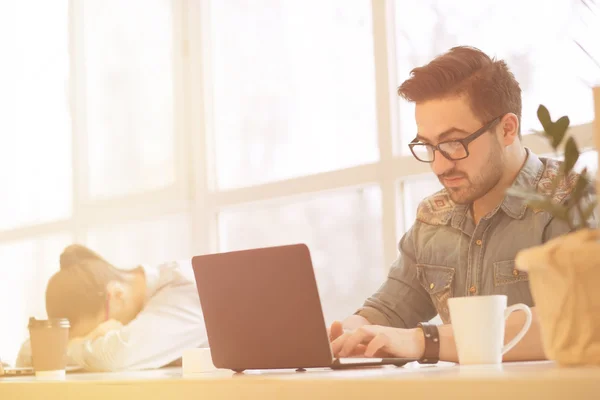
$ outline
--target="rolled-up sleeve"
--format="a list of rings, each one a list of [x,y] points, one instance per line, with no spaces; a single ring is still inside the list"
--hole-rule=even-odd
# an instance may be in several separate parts
[[[399,244],[400,254],[390,269],[387,279],[377,291],[365,301],[364,305],[354,313],[367,319],[371,324],[389,326],[401,328],[414,328],[419,322],[428,321],[438,313],[429,295],[419,283],[417,278],[414,236],[414,226],[403,236]]]

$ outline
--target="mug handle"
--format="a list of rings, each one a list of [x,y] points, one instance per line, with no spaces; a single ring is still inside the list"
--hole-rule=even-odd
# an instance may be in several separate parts
[[[531,325],[532,321],[532,314],[530,309],[526,304],[518,303],[520,304],[515,304],[505,309],[504,315],[505,321],[506,321],[511,313],[518,310],[525,312],[526,316],[526,322],[521,330],[510,342],[503,346],[502,351],[502,355],[503,355],[513,348],[525,335],[529,329]]]

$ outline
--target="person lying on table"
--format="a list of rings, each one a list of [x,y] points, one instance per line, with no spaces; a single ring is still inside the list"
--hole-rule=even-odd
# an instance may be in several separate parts
[[[46,291],[46,309],[49,318],[68,318],[71,324],[68,351],[68,364],[81,367],[90,371],[109,371],[146,369],[163,367],[179,359],[186,348],[209,347],[191,261],[166,263],[158,266],[140,266],[134,269],[124,270],[116,268],[90,249],[80,245],[71,245],[65,249],[60,257],[60,270],[49,279]],[[17,358],[17,366],[24,367],[31,365],[31,353],[29,341],[25,341]]]
[[[419,161],[428,163],[445,188],[420,202],[415,223],[399,242],[399,257],[391,268],[387,279],[354,315],[329,327],[332,350],[336,356],[381,355],[436,360],[458,361],[448,307],[448,299],[453,297],[501,294],[507,296],[508,304],[523,303],[534,306],[526,273],[515,270],[514,259],[520,250],[540,244],[570,231],[568,225],[547,212],[528,208],[523,199],[505,194],[509,187],[536,188],[542,194],[551,194],[550,180],[557,174],[561,162],[541,158],[523,146],[520,126],[522,106],[521,87],[504,61],[494,59],[473,47],[454,47],[424,66],[411,70],[411,76],[398,89],[399,96],[415,104],[416,138],[408,146]],[[535,306],[532,325],[524,339],[505,356],[503,360],[536,360],[545,358]],[[511,314],[506,323],[506,338],[512,338],[520,331],[526,318],[519,312]],[[573,189],[576,179],[568,179],[559,186],[554,201],[565,202]],[[423,337],[425,329],[440,334],[439,346]],[[438,327],[417,325],[432,319],[438,313],[444,324]],[[589,202],[594,193],[592,188],[583,199]]]

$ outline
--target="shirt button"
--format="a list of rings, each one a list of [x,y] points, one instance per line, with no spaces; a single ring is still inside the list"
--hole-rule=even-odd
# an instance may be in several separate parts
[[[475,286],[471,286],[469,289],[469,291],[471,294],[475,294],[476,292],[476,288]]]
[[[435,285],[436,284],[432,283],[430,285],[430,289],[434,289]]]
[[[483,245],[482,244],[482,240],[476,240],[476,244],[479,246]]]
[[[514,276],[518,276],[519,274],[518,270],[517,269],[513,269],[513,272],[512,272]]]

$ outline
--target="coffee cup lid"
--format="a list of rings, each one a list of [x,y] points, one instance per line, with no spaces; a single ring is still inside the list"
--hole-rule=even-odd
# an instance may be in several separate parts
[[[63,328],[70,328],[70,324],[68,319],[64,318],[50,318],[46,320],[38,320],[31,316],[29,320],[28,328],[36,328],[45,327],[50,328],[54,327]]]

